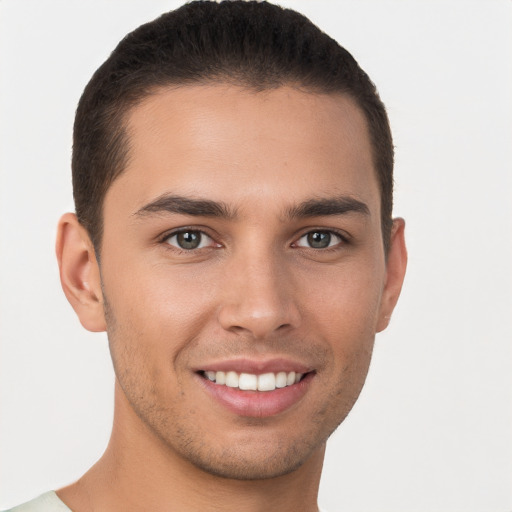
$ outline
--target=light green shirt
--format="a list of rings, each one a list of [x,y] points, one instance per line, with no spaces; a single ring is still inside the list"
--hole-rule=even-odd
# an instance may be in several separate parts
[[[58,497],[54,491],[50,491],[26,503],[5,511],[3,512],[72,512]],[[318,512],[323,512],[320,508]]]
[[[4,512],[72,512],[58,497],[54,491],[50,491],[24,504],[15,507]]]

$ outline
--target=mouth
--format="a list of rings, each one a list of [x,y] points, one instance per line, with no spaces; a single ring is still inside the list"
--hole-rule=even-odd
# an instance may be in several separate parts
[[[220,364],[221,368],[209,368],[196,371],[203,388],[213,400],[237,416],[254,417],[268,417],[277,415],[289,409],[301,401],[310,388],[316,374],[315,370],[299,366],[292,370],[289,364],[278,365],[274,364],[270,367],[255,367],[251,364],[246,365],[234,364],[234,368],[228,363]]]
[[[294,385],[300,382],[306,374],[293,371],[287,372],[283,371],[277,372],[269,372],[261,374],[245,373],[239,373],[235,371],[214,371],[209,370],[199,372],[203,377],[220,386],[226,386],[230,388],[236,388],[243,391],[253,391],[268,392]]]

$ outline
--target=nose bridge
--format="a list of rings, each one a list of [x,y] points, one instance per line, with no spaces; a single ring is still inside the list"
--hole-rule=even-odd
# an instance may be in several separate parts
[[[225,330],[249,332],[254,338],[262,338],[286,327],[297,327],[300,322],[299,311],[294,299],[292,282],[289,278],[287,265],[283,258],[270,247],[264,244],[258,244],[258,246],[239,251],[231,260],[226,272],[226,279],[224,285],[226,291],[219,313],[219,321]]]

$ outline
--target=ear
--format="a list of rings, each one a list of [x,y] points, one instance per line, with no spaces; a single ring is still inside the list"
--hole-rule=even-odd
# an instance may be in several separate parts
[[[99,267],[93,245],[86,230],[78,221],[75,214],[68,213],[63,215],[59,222],[56,245],[56,252],[59,268],[61,284],[64,292],[69,302],[75,311],[82,325],[89,331],[98,332],[106,330],[106,325],[103,304],[103,300]]]
[[[380,332],[388,326],[391,316],[400,294],[405,274],[407,263],[407,254],[404,234],[405,226],[405,222],[402,218],[393,219],[393,223],[386,265],[386,279],[381,300],[376,332]]]

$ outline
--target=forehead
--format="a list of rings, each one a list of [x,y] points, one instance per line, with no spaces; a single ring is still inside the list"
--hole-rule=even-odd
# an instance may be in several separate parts
[[[320,94],[305,92],[289,86],[257,92],[239,87],[219,84],[186,86],[162,89],[148,97],[129,112],[126,123],[129,141],[129,156],[127,168],[111,187],[129,188],[122,193],[131,195],[135,209],[162,193],[176,193],[208,198],[245,204],[253,199],[255,193],[270,200],[289,201],[300,195],[350,194],[369,202],[378,200],[378,188],[373,168],[371,148],[365,118],[352,99],[341,94]]]

